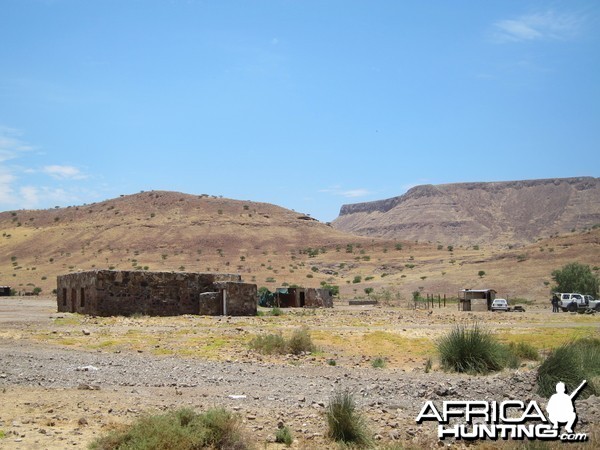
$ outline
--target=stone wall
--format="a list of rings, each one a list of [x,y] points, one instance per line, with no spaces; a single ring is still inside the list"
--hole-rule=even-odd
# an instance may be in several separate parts
[[[333,307],[333,299],[329,290],[325,289],[306,288],[305,293],[305,307]]]
[[[258,297],[257,290],[257,286],[254,284],[235,282],[220,282],[215,284],[218,288],[226,293],[226,314],[234,316],[253,315],[257,315],[257,301]]]
[[[167,316],[186,314],[204,314],[217,315],[222,314],[223,289],[232,292],[227,292],[228,314],[247,315],[256,314],[256,285],[241,284],[241,276],[237,274],[216,274],[181,272],[163,272],[97,270],[63,275],[57,278],[57,304],[59,312],[74,312],[104,316],[142,314],[146,315]],[[254,297],[250,298],[250,292],[254,292]]]

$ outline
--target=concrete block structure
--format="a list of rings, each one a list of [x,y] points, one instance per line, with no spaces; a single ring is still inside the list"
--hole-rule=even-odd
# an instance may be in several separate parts
[[[465,289],[460,291],[459,292],[459,310],[466,311],[486,311],[491,310],[491,305],[497,292],[492,289]]]
[[[275,292],[275,304],[281,307],[333,307],[333,299],[330,291],[326,289],[308,288],[278,288]]]
[[[177,272],[123,271],[116,270],[94,270],[57,276],[57,304],[59,312],[73,312],[92,315],[105,316],[138,314],[160,316],[172,316],[186,314],[209,315],[257,315],[257,288],[255,284],[243,283],[239,274],[228,274]]]

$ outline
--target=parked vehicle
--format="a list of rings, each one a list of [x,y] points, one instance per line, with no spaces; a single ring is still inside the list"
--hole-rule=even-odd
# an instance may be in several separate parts
[[[589,303],[583,295],[576,293],[557,293],[559,298],[559,302],[558,306],[564,312],[575,312],[579,310],[584,310],[589,307]]]
[[[494,311],[509,311],[510,309],[507,300],[502,298],[497,298],[495,299],[494,299],[491,306],[491,310]]]
[[[588,304],[588,309],[593,309],[597,311],[600,311],[600,300],[597,300],[592,297],[594,296],[589,295],[585,295],[584,297]]]

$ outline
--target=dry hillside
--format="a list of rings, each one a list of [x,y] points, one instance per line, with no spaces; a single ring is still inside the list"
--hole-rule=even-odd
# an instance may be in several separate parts
[[[547,237],[600,224],[600,178],[583,177],[573,178],[484,183],[466,183],[417,186],[401,196],[374,202],[344,205],[333,225],[337,229],[359,235],[436,242],[453,245],[480,244],[480,245],[530,243],[541,237]]]
[[[93,204],[45,210],[21,210],[0,213],[0,284],[10,285],[19,292],[29,292],[37,288],[48,294],[56,287],[56,275],[73,271],[97,268],[234,272],[241,273],[245,281],[272,288],[292,283],[313,288],[324,282],[340,286],[343,298],[368,295],[364,290],[372,288],[371,296],[408,301],[415,289],[426,293],[455,295],[460,288],[492,287],[502,295],[546,302],[551,282],[550,272],[570,261],[578,261],[595,267],[599,265],[600,229],[580,229],[525,245],[452,245],[355,236],[334,229],[303,214],[269,204],[171,192],[151,191],[122,197]]]

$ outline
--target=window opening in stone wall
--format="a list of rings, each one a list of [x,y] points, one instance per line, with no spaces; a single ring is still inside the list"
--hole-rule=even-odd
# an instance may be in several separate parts
[[[62,292],[63,306],[66,306],[67,304],[67,289],[63,287]]]
[[[81,288],[80,291],[80,306],[83,307],[85,306],[85,292],[84,288]]]

